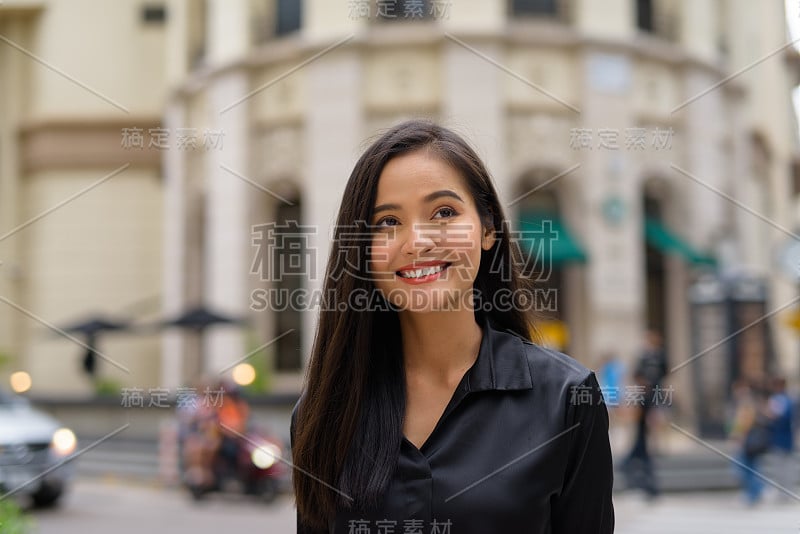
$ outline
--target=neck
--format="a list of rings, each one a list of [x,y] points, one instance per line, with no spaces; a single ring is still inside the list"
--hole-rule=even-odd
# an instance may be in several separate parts
[[[400,312],[399,316],[403,347],[404,364],[406,375],[423,376],[438,382],[448,383],[460,378],[467,369],[476,361],[479,350],[482,336],[481,328],[477,322],[472,308],[463,310],[425,313]]]

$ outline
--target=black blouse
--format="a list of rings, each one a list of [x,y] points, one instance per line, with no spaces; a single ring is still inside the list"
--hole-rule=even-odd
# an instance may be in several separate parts
[[[479,319],[483,333],[478,358],[462,379],[435,428],[420,449],[403,437],[397,469],[378,509],[340,512],[328,532],[338,534],[478,534],[613,533],[615,520],[612,500],[613,468],[608,436],[608,413],[594,373],[567,355],[538,346],[513,334],[495,329],[485,317]],[[298,516],[298,534],[314,534]],[[290,432],[294,436],[294,410]]]

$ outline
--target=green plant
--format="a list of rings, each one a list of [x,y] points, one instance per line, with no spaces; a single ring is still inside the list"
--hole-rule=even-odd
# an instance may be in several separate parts
[[[4,534],[26,534],[32,531],[32,522],[30,518],[24,514],[17,504],[12,500],[8,499],[4,499],[0,501],[0,531]]]
[[[271,385],[271,360],[267,351],[269,349],[264,349],[254,354],[246,361],[254,367],[256,373],[254,381],[245,388],[249,393],[263,393],[268,391]],[[250,354],[258,348],[262,343],[258,340],[254,329],[249,329],[246,337],[248,348],[248,354]]]
[[[4,368],[7,365],[11,362],[12,358],[10,354],[4,351],[0,350],[0,369]]]
[[[122,386],[120,382],[107,378],[99,378],[94,383],[94,388],[96,396],[109,397],[117,396],[121,394]]]

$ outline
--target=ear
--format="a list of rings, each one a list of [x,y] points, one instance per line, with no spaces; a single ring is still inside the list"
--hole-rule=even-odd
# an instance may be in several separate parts
[[[489,228],[483,227],[482,244],[481,242],[482,249],[487,251],[491,249],[494,244],[496,240],[496,236],[493,228]]]
[[[491,249],[495,242],[496,238],[494,227],[493,209],[489,208],[489,213],[482,217],[483,221],[482,228],[481,246],[483,250],[487,250]]]

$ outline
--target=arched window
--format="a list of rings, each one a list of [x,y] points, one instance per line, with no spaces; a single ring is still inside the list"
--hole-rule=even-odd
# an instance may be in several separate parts
[[[292,197],[292,205],[282,202],[278,204],[275,220],[276,225],[275,244],[272,250],[272,256],[274,279],[274,288],[288,295],[303,289],[307,271],[311,266],[308,262],[306,240],[307,234],[303,232],[301,223],[302,207],[299,195]],[[301,371],[303,363],[301,350],[302,336],[302,310],[289,306],[274,315],[274,333],[276,337],[281,336],[276,343],[275,370],[279,372]]]
[[[541,187],[557,173],[540,168],[526,174],[520,184],[515,227],[518,232],[512,235],[524,259],[523,274],[535,280],[535,305],[538,318],[537,325],[538,341],[559,350],[567,351],[570,343],[566,291],[571,289],[567,287],[565,267],[569,264],[586,262],[587,258],[586,252],[563,218],[558,191],[553,187]]]

